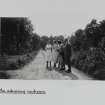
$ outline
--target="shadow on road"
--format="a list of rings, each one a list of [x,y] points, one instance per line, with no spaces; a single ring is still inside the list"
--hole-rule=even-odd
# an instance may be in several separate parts
[[[72,78],[72,80],[78,80],[79,78],[75,75],[72,73],[68,73],[63,70],[61,71],[57,69],[55,70],[60,73],[64,76],[67,76]]]
[[[9,79],[10,77],[7,73],[3,72],[0,72],[0,79]]]

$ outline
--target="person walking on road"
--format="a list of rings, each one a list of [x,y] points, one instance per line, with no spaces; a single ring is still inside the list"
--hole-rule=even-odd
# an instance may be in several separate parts
[[[69,73],[71,72],[71,47],[70,43],[68,39],[65,40],[64,55],[64,60],[65,66],[66,64],[68,68],[66,72]]]
[[[52,44],[51,46],[50,41],[48,41],[48,42],[45,49],[46,51],[46,68],[51,70],[52,57]]]
[[[52,51],[53,55],[52,53],[53,57],[54,67],[55,70],[57,68],[58,60],[58,54],[59,56],[58,47],[58,41],[55,40],[53,43],[53,47]]]
[[[58,69],[61,70],[62,70],[63,61],[62,50],[62,41],[60,40],[58,40],[58,53],[59,53],[57,58],[58,62]]]

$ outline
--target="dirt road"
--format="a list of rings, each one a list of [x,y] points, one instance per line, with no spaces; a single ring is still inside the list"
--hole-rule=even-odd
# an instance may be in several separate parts
[[[83,73],[74,68],[71,68],[72,72],[73,73],[67,73],[54,70],[48,71],[50,70],[47,70],[45,66],[46,64],[45,60],[45,56],[46,52],[41,50],[32,62],[24,67],[24,68],[17,70],[13,70],[15,71],[11,70],[10,70],[6,72],[10,75],[10,79],[16,79],[31,80],[76,80],[80,79],[85,80],[83,79],[87,80],[91,79],[91,78],[87,76]]]

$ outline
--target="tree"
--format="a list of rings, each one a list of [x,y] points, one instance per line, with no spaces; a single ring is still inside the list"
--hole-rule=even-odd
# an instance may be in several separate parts
[[[93,47],[97,47],[98,45],[99,40],[100,42],[102,35],[101,37],[100,29],[99,25],[100,26],[97,22],[97,20],[93,19],[86,27],[84,31],[86,32],[86,35],[89,40],[91,40],[91,44]]]
[[[74,35],[72,35],[70,39],[71,43],[71,45],[74,50],[73,54],[76,56],[74,60],[75,60],[74,65],[81,70],[85,71],[84,72],[89,74],[90,75],[91,75],[96,78],[101,79],[105,79],[105,20],[102,21],[98,23],[94,18],[90,23],[86,25],[85,29],[83,30],[80,29],[75,32]],[[77,52],[76,54],[74,53]],[[76,55],[77,53],[77,57]]]
[[[33,52],[34,51],[40,49],[40,43],[41,45],[40,36],[36,33],[34,33],[32,39],[32,44],[31,42],[32,46],[31,44],[32,47]]]
[[[28,52],[30,49],[31,38],[33,34],[32,35],[33,31],[33,27],[30,20],[27,18],[1,18],[1,27],[2,25],[1,29],[2,37],[1,36],[2,43],[1,41],[2,45],[1,48],[3,53],[10,54],[19,54]]]
[[[45,47],[49,39],[47,36],[43,36],[42,35],[40,44],[41,48],[45,49]]]
[[[79,29],[73,34],[75,35],[72,35],[70,39],[71,47],[72,47],[74,51],[80,51],[82,49],[86,49],[89,48],[85,46],[89,46],[89,42],[88,44],[87,41],[88,43],[87,38],[84,31],[80,29]]]

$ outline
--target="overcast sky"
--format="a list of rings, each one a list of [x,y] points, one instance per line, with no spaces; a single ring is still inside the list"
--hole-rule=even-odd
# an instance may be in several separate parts
[[[92,18],[95,18],[99,20],[105,19],[105,11],[104,13],[105,8],[105,4],[104,0],[7,0],[0,0],[0,12],[1,16],[27,16],[32,20],[32,24],[34,25],[35,32],[36,32],[40,35],[52,35],[50,34],[57,35],[71,35],[71,33],[76,32],[74,31],[80,28],[84,28],[86,24],[90,22]]]

